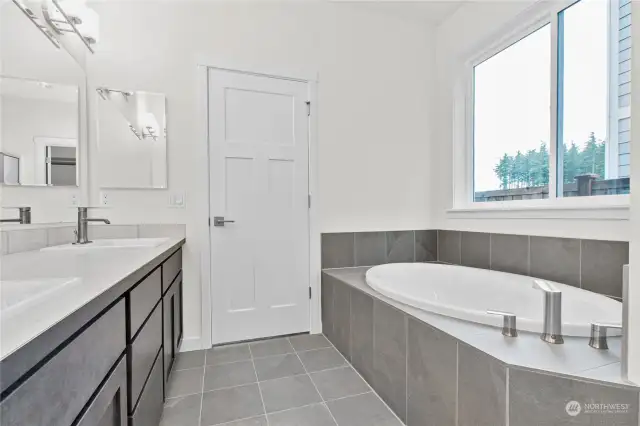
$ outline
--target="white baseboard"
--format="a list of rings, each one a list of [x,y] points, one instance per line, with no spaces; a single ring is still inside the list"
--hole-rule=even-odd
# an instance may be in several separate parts
[[[180,352],[185,352],[198,350],[202,349],[201,338],[199,337],[192,337],[186,338],[187,337],[183,338],[182,342],[180,346]]]

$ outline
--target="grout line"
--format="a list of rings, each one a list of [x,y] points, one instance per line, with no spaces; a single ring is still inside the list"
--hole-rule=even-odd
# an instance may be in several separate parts
[[[416,263],[416,230],[412,230],[413,240],[413,263]]]
[[[357,266],[356,255],[356,233],[354,232],[352,233],[353,237],[353,266],[355,267]]]
[[[456,386],[455,409],[455,425],[458,426],[459,422],[459,346],[460,346],[459,342],[456,342]]]
[[[289,352],[280,354],[276,354],[264,356],[260,356],[256,357],[252,355],[252,360],[258,360],[265,359],[269,358],[282,357],[295,354],[295,349],[293,352]]]
[[[582,284],[582,239],[580,239],[579,242],[579,288],[583,289]]]
[[[229,386],[219,387],[220,388],[210,389],[204,390],[204,387],[203,389],[203,393],[208,393],[218,391],[227,390],[250,385],[257,384],[259,383],[257,379],[257,373],[256,376],[256,381],[252,382],[249,382],[241,384]]]
[[[490,233],[489,234],[489,270],[492,270],[492,235],[494,234]]]
[[[404,314],[404,415],[407,420],[409,420],[409,316]]]
[[[510,401],[509,383],[510,379],[510,369],[508,366],[506,369],[506,374],[505,387],[506,385],[505,393],[506,391],[505,400],[505,426],[509,426],[510,425],[510,421],[509,417],[510,411],[509,407]]]
[[[243,418],[238,419],[227,422],[221,423],[217,423],[213,425],[208,425],[211,426],[221,426],[233,424],[237,422],[240,422],[248,420],[256,419],[262,417],[266,417],[266,415],[256,415],[258,416],[254,416]],[[203,425],[201,426],[205,426],[207,425]]]
[[[316,351],[329,349],[333,348],[330,346],[326,346],[324,347],[316,348],[301,350],[294,350],[295,353],[303,353]]]
[[[260,384],[258,381],[257,385],[259,392],[263,408],[264,415],[266,420],[267,426],[269,426],[269,421],[266,410],[266,405],[265,405],[263,396]],[[257,381],[259,380],[252,351],[250,345],[248,345],[252,363],[254,368],[254,372]],[[287,340],[288,342],[288,337]]]
[[[392,231],[385,231],[383,232],[384,236],[384,244],[385,248],[384,255],[384,263],[390,263],[389,260],[389,253],[390,255],[389,248],[389,233],[394,232]]]
[[[306,373],[301,373],[280,377],[264,380],[260,380],[256,383],[260,383],[271,382],[280,380],[289,379],[295,377],[303,376],[309,374],[305,372]]]
[[[408,333],[409,319],[409,315],[404,315],[405,335],[405,417],[408,422],[408,404],[409,400],[408,383],[408,379],[409,375],[408,368],[409,349],[408,345],[409,337]]]
[[[324,404],[326,402],[323,396],[322,395],[319,391],[316,385],[308,371],[306,367],[299,356],[297,352],[296,355],[298,359],[306,373],[307,376],[311,382],[318,395]],[[327,409],[331,416],[336,426],[338,426],[338,423],[330,409],[327,406]]]
[[[527,237],[528,242],[527,243],[528,247],[527,260],[527,275],[530,276],[531,276],[531,237],[529,234]]]
[[[232,364],[240,363],[244,362],[248,362],[252,360],[252,358],[248,358],[250,359],[245,359],[233,361],[217,363],[218,364],[206,365],[205,363],[205,367],[214,367]],[[191,369],[184,369],[180,370],[176,370],[178,371],[182,371],[189,370]]]
[[[204,385],[206,373],[206,368],[207,350],[205,350],[204,353],[204,365],[205,363],[204,369],[204,373],[202,379],[201,397],[200,410],[198,425],[202,425],[202,415],[204,399]]]
[[[177,395],[165,398],[168,400],[171,399],[178,399],[201,394],[203,392],[192,392],[194,393],[189,393]]]
[[[342,397],[325,400],[325,404],[327,402],[332,402],[350,398],[359,396],[366,395],[372,393],[376,394],[374,393],[376,392],[371,389],[368,391]]]

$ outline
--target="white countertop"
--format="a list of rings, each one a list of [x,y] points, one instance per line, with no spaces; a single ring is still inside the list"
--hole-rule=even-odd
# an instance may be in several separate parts
[[[357,267],[353,268],[325,269],[324,272],[367,294],[371,295],[404,312],[435,327],[461,341],[482,351],[507,364],[526,369],[540,370],[570,377],[589,379],[624,386],[635,386],[622,380],[620,368],[621,338],[609,337],[609,350],[597,350],[588,346],[588,338],[576,337],[565,337],[565,343],[561,345],[551,345],[540,340],[539,334],[520,331],[518,337],[514,338],[502,336],[500,328],[469,322],[428,312],[400,303],[377,292],[366,284],[365,273],[371,267]]]
[[[182,238],[169,238],[164,244],[150,248],[123,248],[75,252],[70,250],[55,251],[32,251],[0,256],[0,281],[27,281],[48,280],[53,278],[76,279],[71,284],[59,286],[34,302],[19,309],[13,309],[0,317],[0,362],[4,359],[123,280],[183,240]]]

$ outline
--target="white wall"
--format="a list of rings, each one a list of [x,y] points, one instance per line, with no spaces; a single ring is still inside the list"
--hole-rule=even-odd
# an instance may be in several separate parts
[[[443,23],[438,29],[436,34],[437,78],[434,82],[435,86],[435,100],[433,110],[434,133],[432,138],[434,142],[430,160],[433,203],[431,212],[432,226],[442,229],[456,229],[472,231],[618,240],[629,241],[629,220],[595,220],[568,218],[561,218],[567,214],[557,211],[552,218],[532,219],[530,213],[521,212],[509,213],[510,218],[505,218],[505,213],[482,213],[482,219],[479,214],[461,213],[447,213],[447,209],[453,208],[453,134],[454,130],[453,115],[453,106],[455,78],[460,72],[465,61],[520,14],[536,2],[529,0],[512,2],[500,1],[487,1],[469,2]]]
[[[167,97],[169,190],[107,190],[111,208],[94,213],[110,218],[114,223],[186,223],[188,244],[185,248],[185,332],[187,340],[200,337],[201,297],[199,276],[202,259],[208,206],[206,156],[206,141],[198,137],[197,99],[206,88],[197,86],[196,58],[209,57],[211,64],[239,64],[257,68],[294,70],[301,69],[318,73],[319,193],[321,232],[426,228],[429,224],[429,104],[434,65],[432,34],[428,28],[398,20],[356,5],[309,2],[156,2],[98,2],[91,4],[101,17],[101,40],[95,55],[88,59],[89,94],[95,97],[95,86],[166,93]],[[186,209],[169,208],[169,196],[178,193],[186,195]],[[91,163],[91,193],[95,203],[99,193],[94,157]]]

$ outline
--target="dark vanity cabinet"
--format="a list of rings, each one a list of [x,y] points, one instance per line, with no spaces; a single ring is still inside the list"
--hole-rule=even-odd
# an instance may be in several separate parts
[[[127,426],[128,420],[126,408],[127,406],[127,374],[126,359],[123,357],[114,370],[107,378],[101,386],[93,400],[88,406],[86,410],[79,420],[76,426]]]
[[[130,318],[128,338],[128,352],[130,370],[129,379],[129,401],[128,405],[130,421],[130,426],[158,426],[166,393],[166,383],[179,347],[182,327],[182,300],[177,295],[182,287],[182,251],[178,250],[129,292],[129,300]]]
[[[183,326],[182,307],[182,257],[178,253],[166,261],[163,270],[163,288],[164,292],[163,299],[163,343],[165,395],[171,369],[181,343]]]
[[[38,367],[31,370],[11,387],[0,403],[0,425],[8,426],[159,426],[166,392],[166,385],[182,336],[182,252],[179,248],[163,262],[132,286],[128,287],[113,303],[85,324],[78,324],[78,331],[47,356]]]

